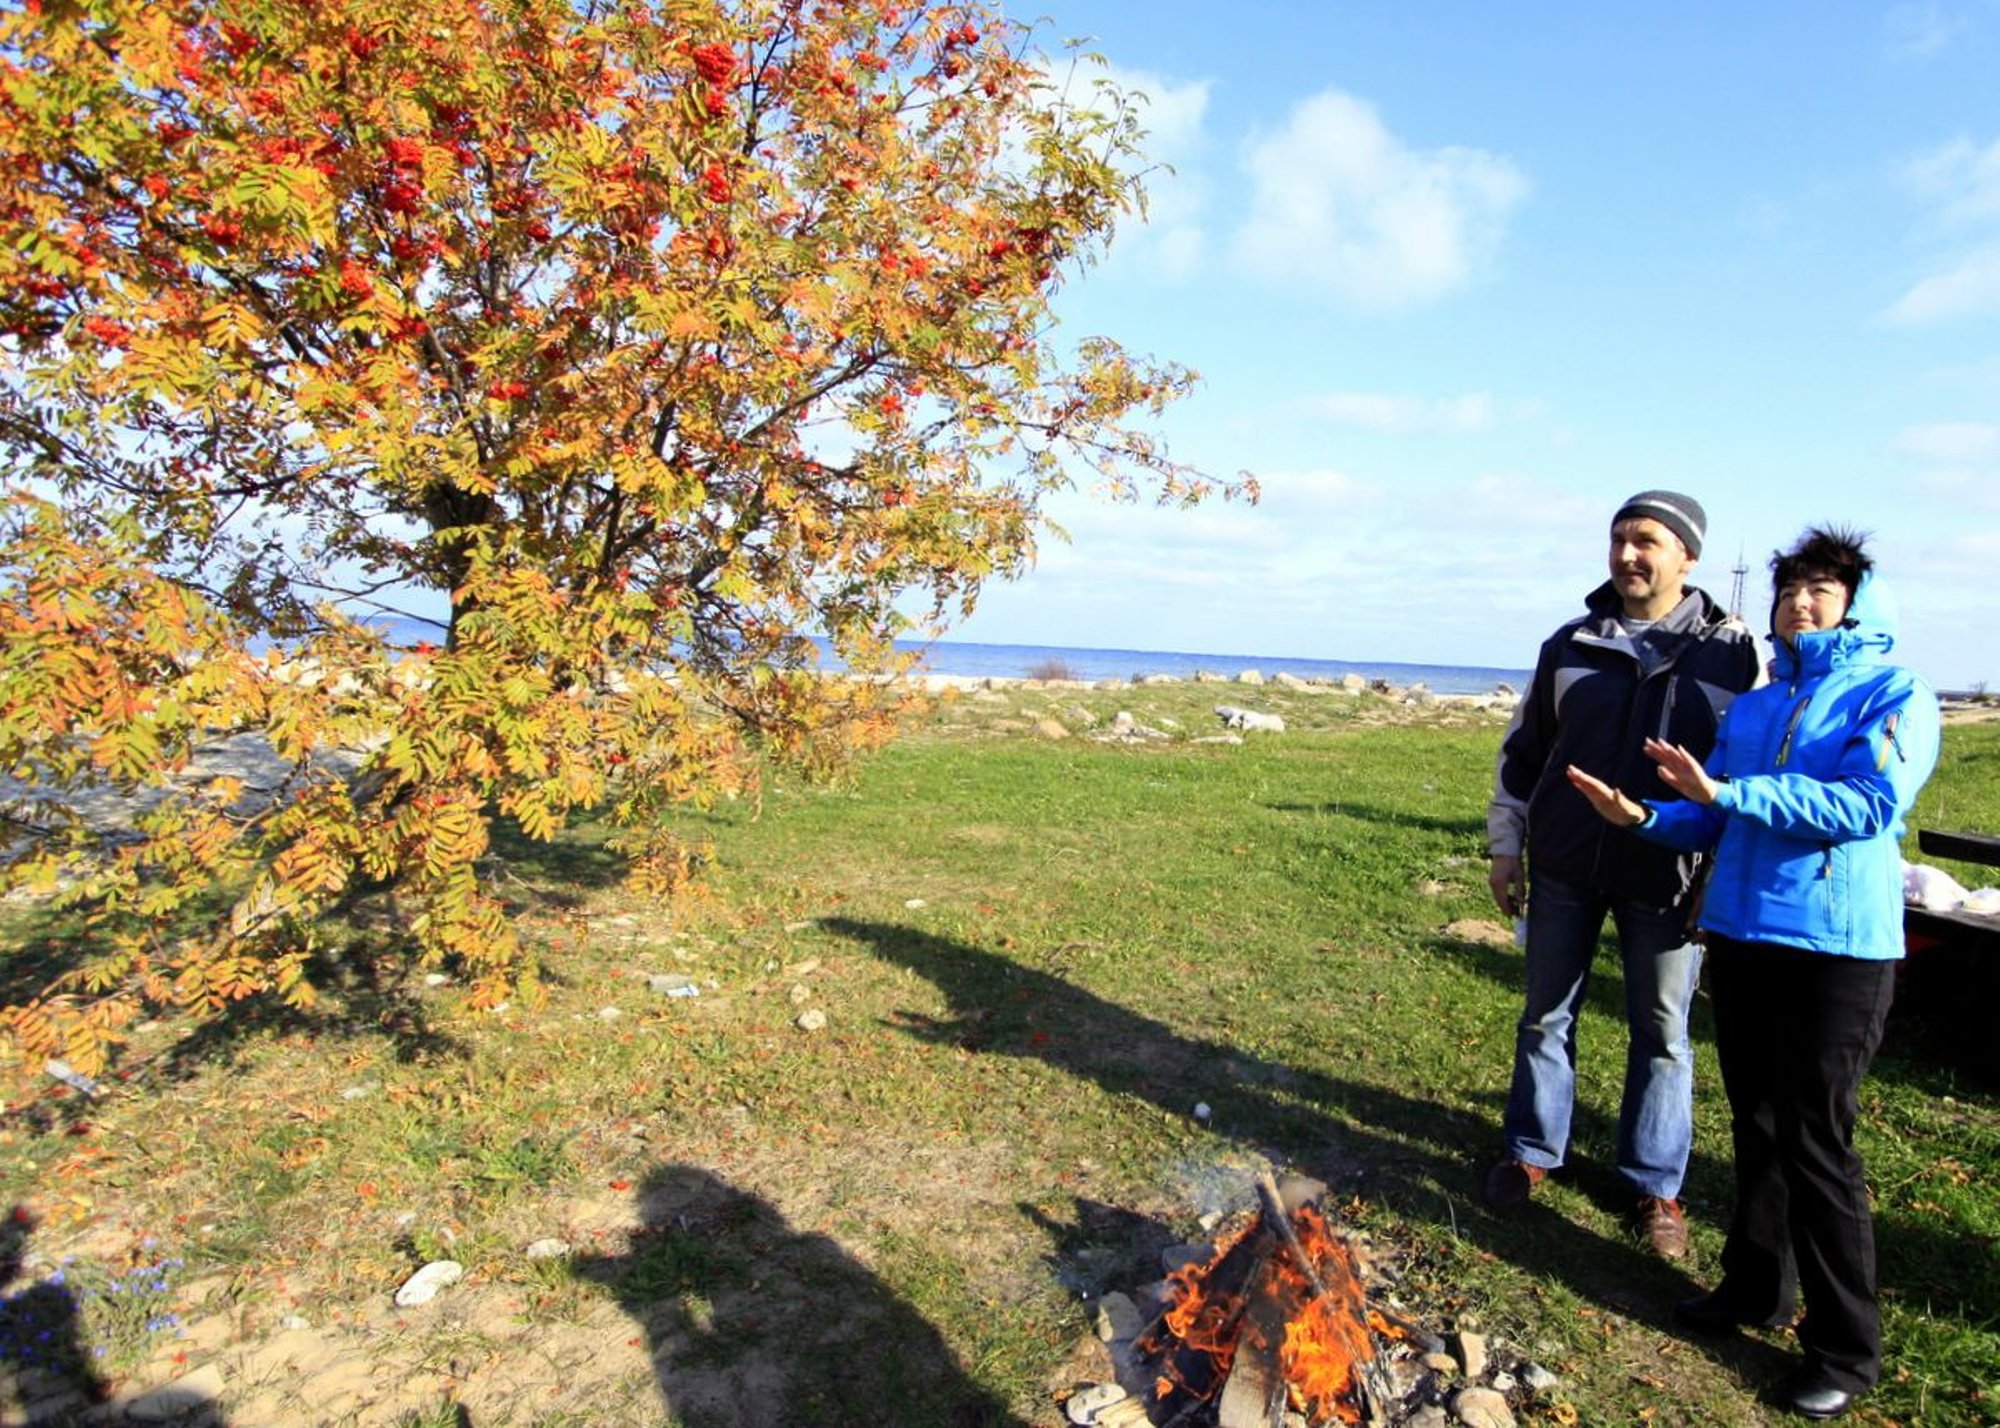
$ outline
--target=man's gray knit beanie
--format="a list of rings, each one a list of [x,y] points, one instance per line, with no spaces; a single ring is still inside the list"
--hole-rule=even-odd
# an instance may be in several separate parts
[[[1612,526],[1631,518],[1649,518],[1660,522],[1681,539],[1691,557],[1699,558],[1707,520],[1703,507],[1693,498],[1684,494],[1665,490],[1650,490],[1636,494],[1624,502],[1612,519]]]

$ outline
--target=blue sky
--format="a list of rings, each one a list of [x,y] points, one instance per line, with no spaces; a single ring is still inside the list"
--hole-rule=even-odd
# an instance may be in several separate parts
[[[1031,574],[990,590],[955,639],[1517,667],[1602,577],[1608,516],[1629,493],[1658,485],[1694,493],[1711,515],[1698,581],[1726,600],[1740,552],[1753,628],[1764,629],[1767,555],[1814,520],[1864,527],[1903,607],[1902,659],[1944,688],[2000,681],[2000,83],[2000,0],[1899,4],[1285,4],[1046,0],[1045,49],[1085,36],[1119,79],[1148,93],[1154,175],[1148,221],[1123,228],[1106,262],[1061,295],[1065,327],[1196,366],[1205,382],[1164,421],[1175,454],[1219,475],[1248,469],[1262,482],[1262,503],[1170,512],[1064,497],[1049,508],[1073,539],[1047,541]]]

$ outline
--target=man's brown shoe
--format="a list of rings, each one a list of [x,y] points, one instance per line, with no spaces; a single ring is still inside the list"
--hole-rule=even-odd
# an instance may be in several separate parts
[[[1496,1163],[1488,1171],[1482,1184],[1482,1199],[1489,1208],[1502,1212],[1515,1210],[1526,1204],[1539,1183],[1547,1177],[1547,1169],[1507,1157]]]
[[[1657,1197],[1642,1197],[1638,1203],[1635,1217],[1638,1230],[1654,1253],[1666,1260],[1679,1260],[1687,1254],[1688,1236],[1682,1209],[1675,1200]]]

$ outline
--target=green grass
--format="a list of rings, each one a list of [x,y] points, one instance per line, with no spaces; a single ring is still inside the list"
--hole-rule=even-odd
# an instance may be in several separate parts
[[[452,1370],[450,1390],[410,1401],[412,1423],[463,1407],[476,1423],[727,1422],[746,1392],[783,1390],[788,1421],[807,1424],[1057,1423],[1056,1392],[1087,1375],[1093,1343],[1085,1295],[1147,1286],[1167,1244],[1200,1237],[1203,1212],[1245,1202],[1253,1169],[1275,1163],[1326,1179],[1347,1222],[1375,1240],[1407,1312],[1433,1328],[1476,1328],[1562,1377],[1526,1421],[1761,1424],[1755,1390],[1786,1362],[1784,1335],[1694,1344],[1667,1327],[1671,1302],[1713,1281],[1730,1188],[1726,1114],[1700,1005],[1697,1148],[1688,1191],[1697,1259],[1684,1271],[1648,1259],[1624,1233],[1609,1157],[1623,1053],[1614,960],[1606,959],[1584,1030],[1575,1164],[1519,1219],[1489,1216],[1473,1192],[1496,1143],[1518,997],[1518,952],[1461,932],[1495,920],[1485,888],[1483,809],[1501,719],[1485,712],[1395,712],[1381,699],[1230,686],[1005,691],[947,701],[836,787],[779,782],[761,798],[687,820],[717,852],[706,903],[674,910],[635,901],[606,878],[591,830],[553,848],[503,842],[517,922],[544,961],[547,1000],[492,1016],[386,975],[355,978],[321,1019],[276,1019],[225,1037],[154,1027],[134,1047],[135,1078],[88,1108],[64,1099],[0,1132],[0,1188],[45,1217],[39,1248],[111,1255],[140,1233],[229,1290],[245,1324],[299,1310],[318,1322],[366,1322],[418,1260],[449,1252],[509,1313],[411,1357]],[[1992,1421],[2000,1372],[2000,1099],[1950,1066],[1901,1012],[1866,1090],[1862,1143],[1877,1196],[1891,1375],[1855,1421],[1953,1425]],[[655,1416],[481,1389],[480,1356],[515,1357],[565,1333],[635,1348],[627,1373]],[[2000,829],[2000,724],[1955,725],[1916,818],[1927,826]],[[1214,702],[1283,712],[1292,732],[1209,746]],[[1176,737],[1130,748],[1085,739],[1121,708]],[[577,1243],[573,1259],[524,1263],[520,1246],[559,1231]],[[694,976],[702,995],[669,1000],[646,986],[658,971]],[[793,1027],[804,1006],[828,1014],[818,1034]],[[1061,741],[1030,732],[1047,717],[1078,733]]]

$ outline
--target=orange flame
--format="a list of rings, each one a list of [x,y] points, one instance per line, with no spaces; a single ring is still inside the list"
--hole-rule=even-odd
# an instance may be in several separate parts
[[[1285,1333],[1277,1360],[1292,1402],[1317,1423],[1361,1423],[1359,1372],[1375,1355],[1374,1335],[1400,1339],[1403,1331],[1370,1309],[1354,1250],[1315,1206],[1305,1205],[1292,1214],[1293,1227],[1318,1276],[1323,1294],[1282,1245],[1271,1246],[1266,1282],[1284,1310]],[[1178,1387],[1203,1398],[1212,1395],[1226,1379],[1244,1333],[1244,1291],[1212,1286],[1207,1281],[1229,1252],[1258,1222],[1253,1220],[1220,1242],[1207,1259],[1169,1274],[1174,1303],[1163,1323],[1179,1347],[1206,1353],[1215,1373],[1207,1390],[1185,1382],[1170,1353],[1155,1387],[1162,1398]],[[1171,1347],[1155,1339],[1148,1349]]]
[[[1167,1279],[1175,1302],[1164,1318],[1164,1326],[1179,1345],[1206,1353],[1214,1366],[1213,1384],[1205,1390],[1184,1381],[1170,1360],[1156,1384],[1156,1396],[1164,1398],[1178,1387],[1205,1398],[1225,1379],[1234,1358],[1242,1301],[1241,1293],[1214,1293],[1207,1284],[1208,1276],[1255,1226],[1252,1220],[1218,1239],[1207,1258],[1170,1271]],[[1156,1341],[1146,1347],[1156,1349],[1163,1346]]]

